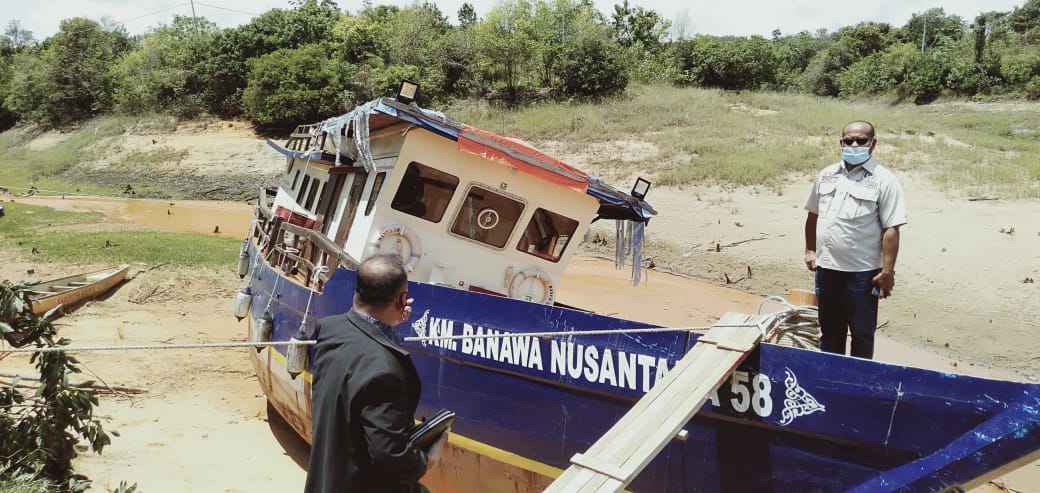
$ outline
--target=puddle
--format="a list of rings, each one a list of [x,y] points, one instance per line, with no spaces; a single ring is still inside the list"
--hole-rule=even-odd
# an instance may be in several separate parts
[[[250,203],[238,202],[204,201],[191,201],[89,197],[62,198],[45,196],[47,197],[18,197],[13,200],[20,203],[45,206],[64,211],[88,211],[101,213],[113,221],[143,225],[166,231],[211,234],[239,239],[244,238],[249,228],[254,206]]]

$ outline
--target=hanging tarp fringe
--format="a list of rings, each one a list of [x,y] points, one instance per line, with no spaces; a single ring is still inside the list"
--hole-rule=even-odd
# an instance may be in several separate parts
[[[369,139],[369,117],[372,111],[382,100],[377,99],[366,103],[355,108],[346,114],[326,120],[321,126],[321,130],[333,136],[333,141],[336,148],[336,166],[340,165],[340,156],[342,152],[342,138],[350,129],[353,124],[353,138],[357,153],[357,159],[369,174],[375,172],[375,166],[371,151]]]

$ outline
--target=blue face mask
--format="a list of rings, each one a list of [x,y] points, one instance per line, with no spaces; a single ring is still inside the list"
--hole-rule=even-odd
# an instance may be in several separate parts
[[[851,165],[859,165],[867,161],[870,157],[870,151],[869,147],[843,147],[842,152],[842,157],[845,162]]]

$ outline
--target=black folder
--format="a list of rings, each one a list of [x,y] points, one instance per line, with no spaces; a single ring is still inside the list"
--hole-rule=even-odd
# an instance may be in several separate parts
[[[415,425],[409,430],[410,442],[422,449],[428,451],[440,436],[443,433],[450,427],[453,422],[455,417],[455,413],[447,409],[442,409],[430,417],[422,422]]]

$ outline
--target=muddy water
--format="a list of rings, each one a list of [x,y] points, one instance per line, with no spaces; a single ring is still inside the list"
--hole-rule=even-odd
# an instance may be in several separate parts
[[[74,198],[50,197],[24,197],[15,199],[21,203],[45,206],[64,211],[86,211],[99,212],[114,221],[148,226],[165,231],[207,234],[215,234],[226,237],[244,238],[249,228],[253,208],[252,204],[240,202],[196,201],[109,198],[97,197],[78,197]]]

